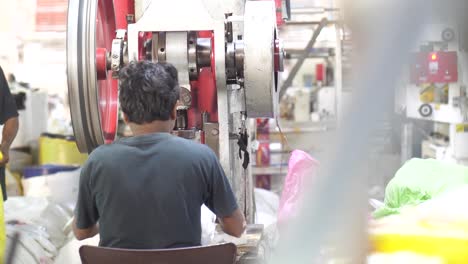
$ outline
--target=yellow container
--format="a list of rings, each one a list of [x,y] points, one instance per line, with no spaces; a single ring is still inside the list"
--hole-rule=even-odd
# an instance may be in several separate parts
[[[371,233],[370,240],[372,247],[372,251],[382,253],[411,252],[416,253],[421,255],[439,257],[444,263],[451,264],[468,263],[468,234],[466,225],[461,223],[455,223],[451,224],[443,223],[438,224],[432,223],[422,223],[413,231],[402,228],[402,232],[379,232]]]
[[[75,141],[70,140],[63,138],[58,138],[47,136],[41,136],[39,140],[39,164],[42,165],[48,164],[63,165],[82,165],[87,159],[88,155],[80,153],[76,145]]]

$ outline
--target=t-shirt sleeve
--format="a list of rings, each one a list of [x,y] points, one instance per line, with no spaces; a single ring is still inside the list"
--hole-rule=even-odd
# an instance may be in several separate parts
[[[93,175],[92,167],[93,163],[91,159],[89,159],[82,168],[80,176],[78,197],[77,202],[75,209],[75,214],[76,224],[77,228],[82,229],[89,228],[96,224],[99,218],[99,214],[97,209],[95,197],[91,188],[90,179]]]
[[[19,116],[18,115],[15,99],[13,97],[10,92],[8,84],[6,80],[2,69],[0,67],[0,124],[3,125],[8,119]]]
[[[211,174],[208,178],[209,182],[208,195],[205,204],[217,216],[221,218],[231,216],[238,207],[235,196],[232,190],[228,180],[225,174],[223,169],[214,153],[209,153],[212,154],[210,157],[211,164],[209,165]]]

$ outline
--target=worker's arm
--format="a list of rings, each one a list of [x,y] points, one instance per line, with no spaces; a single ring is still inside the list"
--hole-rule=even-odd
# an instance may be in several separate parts
[[[0,66],[0,125],[4,125],[2,135],[2,139],[0,145],[0,150],[2,153],[3,159],[0,160],[0,167],[4,166],[8,163],[9,159],[9,152],[11,145],[17,134],[18,130],[18,114],[15,101],[9,90],[8,84],[5,78],[2,68]]]
[[[242,236],[246,226],[246,224],[244,216],[240,209],[236,209],[230,216],[220,218],[220,223],[224,232],[232,236],[238,237]]]
[[[236,199],[229,182],[219,161],[214,153],[210,149],[209,153],[210,157],[208,166],[211,173],[208,172],[206,181],[208,184],[208,193],[206,194],[205,205],[217,216],[222,228],[224,232],[235,237],[239,237],[243,234],[245,227],[245,218],[237,203]]]
[[[75,208],[73,222],[72,226],[75,237],[79,240],[87,239],[94,236],[99,233],[99,229],[98,225],[99,215],[94,192],[92,187],[91,180],[94,175],[94,171],[93,168],[95,164],[95,159],[92,153],[81,169],[77,201]]]
[[[0,167],[2,167],[8,163],[9,159],[9,152],[11,145],[17,134],[19,126],[18,118],[16,117],[12,117],[7,120],[4,125],[2,135],[2,139],[0,147],[0,151],[1,151],[3,155],[3,159],[0,160]]]
[[[94,225],[88,228],[82,229],[78,228],[76,224],[76,217],[73,221],[73,232],[75,236],[78,240],[82,240],[93,237],[99,233],[99,229],[97,224]]]

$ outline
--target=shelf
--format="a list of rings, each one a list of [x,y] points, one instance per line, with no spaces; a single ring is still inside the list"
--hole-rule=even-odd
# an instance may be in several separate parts
[[[283,133],[307,133],[324,132],[336,129],[336,122],[332,121],[322,122],[314,122],[310,121],[306,122],[297,122],[285,120],[280,120],[280,125]],[[270,128],[270,133],[279,133],[279,130],[275,127]]]
[[[54,41],[56,40],[63,41],[65,45],[66,38],[66,32],[33,32],[23,37],[24,42],[35,41]]]
[[[281,167],[279,166],[272,166],[260,167],[252,166],[252,174],[255,175],[286,175],[288,171],[288,168],[286,164]]]

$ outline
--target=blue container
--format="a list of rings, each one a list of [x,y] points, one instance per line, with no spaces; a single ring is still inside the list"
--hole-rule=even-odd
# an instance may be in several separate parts
[[[47,175],[56,173],[60,172],[73,171],[79,168],[80,167],[75,166],[71,166],[55,165],[47,164],[47,165],[28,167],[26,167],[23,171],[23,176],[25,179],[33,177]]]

